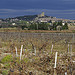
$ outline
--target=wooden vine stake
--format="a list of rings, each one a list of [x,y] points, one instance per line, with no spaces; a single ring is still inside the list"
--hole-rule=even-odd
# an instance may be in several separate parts
[[[16,57],[18,57],[17,51],[17,47],[15,47],[16,53]]]
[[[34,46],[35,53],[35,57],[36,55],[36,48]]]
[[[72,54],[72,46],[71,44],[70,48],[71,56]]]
[[[69,52],[69,43],[68,45],[68,54]]]
[[[70,61],[72,58],[72,45],[70,45]]]
[[[53,48],[53,44],[52,43],[51,52],[52,53]]]
[[[58,52],[57,51],[55,55],[55,59],[54,70],[54,75],[57,75],[56,68],[57,60],[57,56]]]
[[[21,45],[20,57],[20,61],[21,61],[22,53],[23,45]]]
[[[56,68],[57,58],[58,51],[57,53],[56,51],[55,58],[55,63],[54,68]]]
[[[67,75],[67,72],[65,72],[65,75]]]

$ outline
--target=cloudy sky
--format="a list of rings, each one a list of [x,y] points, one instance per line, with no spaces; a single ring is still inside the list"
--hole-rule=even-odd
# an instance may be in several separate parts
[[[53,16],[59,18],[71,19],[75,19],[75,0],[0,0],[0,18],[4,18],[11,17],[20,16],[27,15],[40,14],[41,12],[45,12],[46,15]]]

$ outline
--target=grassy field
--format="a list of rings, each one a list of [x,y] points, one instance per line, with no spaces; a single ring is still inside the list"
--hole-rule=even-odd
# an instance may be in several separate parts
[[[75,30],[66,30],[56,31],[52,30],[54,31],[50,30],[25,30],[14,28],[0,28],[0,32],[19,32],[32,33],[52,33],[50,32],[56,33],[54,32],[59,33],[67,33],[65,32],[70,33],[75,33]]]
[[[6,33],[6,32],[2,34],[1,32],[0,37],[0,74],[5,75],[55,75],[53,74],[61,75],[65,75],[65,72],[67,72],[67,75],[75,75],[75,42],[73,42],[73,40],[72,36],[69,36],[70,35],[72,34],[65,33],[67,34],[63,34],[49,34],[51,35],[47,34],[41,33],[37,35],[36,33],[35,36],[32,32],[32,34],[29,33],[25,35],[24,33],[21,33],[19,38],[18,34],[20,33],[11,33],[11,37],[9,38],[10,33]],[[56,52],[58,52],[57,57],[56,68],[54,68],[55,62],[55,56]],[[5,36],[6,34],[6,38],[5,40]],[[59,36],[61,35],[63,35],[64,36]],[[24,34],[25,36],[25,37],[23,36]],[[57,36],[55,35],[59,35]],[[23,49],[22,47],[23,45]],[[22,53],[21,51],[22,49]],[[16,37],[18,38],[15,38]],[[68,34],[68,36],[67,35]]]

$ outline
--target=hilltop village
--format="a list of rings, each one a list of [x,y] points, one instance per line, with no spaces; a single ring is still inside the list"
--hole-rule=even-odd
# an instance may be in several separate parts
[[[58,18],[50,16],[45,15],[45,14],[43,11],[41,14],[37,15],[33,15],[21,16],[12,18],[0,19],[0,28],[16,28],[20,29],[24,30],[22,29],[27,30],[69,30],[67,29],[71,30],[75,30],[75,20],[63,19]]]

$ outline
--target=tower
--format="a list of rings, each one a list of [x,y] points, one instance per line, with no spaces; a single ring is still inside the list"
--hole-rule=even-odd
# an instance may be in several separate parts
[[[37,16],[40,17],[44,17],[45,16],[43,11],[42,13]]]
[[[44,12],[42,12],[41,15],[42,18],[44,16]]]

